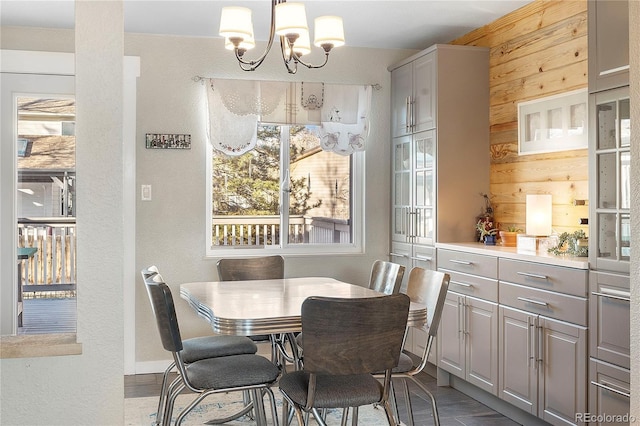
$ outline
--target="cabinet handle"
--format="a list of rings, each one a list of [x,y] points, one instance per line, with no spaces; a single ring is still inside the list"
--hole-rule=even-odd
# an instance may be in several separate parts
[[[405,101],[406,105],[405,114],[405,129],[406,133],[409,133],[410,131],[410,97],[406,97]]]
[[[630,67],[629,65],[626,65],[622,66],[603,71],[602,70],[599,74],[600,77],[605,76],[610,74],[614,74],[619,72],[626,71],[630,69]]]
[[[410,96],[409,111],[410,131],[414,131],[414,102],[412,98]]]
[[[602,291],[604,292],[592,292],[591,294],[595,296],[609,298],[619,300],[630,302],[630,295],[627,297],[610,294],[606,293],[606,291]],[[627,294],[629,293],[624,293]]]
[[[604,389],[610,391],[628,398],[630,398],[630,393],[628,393],[621,391],[609,386],[593,381],[591,381],[591,384],[597,387],[603,388]]]
[[[459,295],[457,298],[458,312],[458,319],[459,339],[462,338],[460,337],[464,338],[463,331],[462,314],[462,299]]]
[[[530,273],[524,272],[517,272],[518,275],[520,275],[528,277],[535,278],[539,279],[548,280],[548,276],[544,275]]]
[[[455,284],[460,286],[469,288],[473,287],[473,285],[466,283],[458,281],[451,280],[450,283],[451,284]]]
[[[467,308],[468,306],[466,303],[466,299],[463,299],[463,304],[462,308],[463,314],[463,326],[464,330],[463,334],[466,336],[469,335],[468,318]]]
[[[405,254],[402,254],[391,252],[390,251],[389,256],[398,257],[408,258],[409,256]]]
[[[524,301],[522,302],[530,303],[542,306],[548,307],[549,305],[547,302],[539,301],[523,297],[517,297],[517,300]]]
[[[432,261],[432,257],[423,257],[418,256],[414,257],[411,257],[412,260],[423,261],[430,262]]]
[[[473,264],[473,262],[468,261],[464,261],[453,259],[448,260],[452,263],[464,265],[466,265],[468,266]]]
[[[536,361],[536,369],[538,364],[538,363],[543,361],[542,350],[542,346],[544,339],[543,327],[539,325],[539,317],[535,318],[537,332],[536,346],[537,344],[536,353],[537,358]]]
[[[533,334],[531,330],[535,327],[535,323],[534,325],[531,320],[534,318],[528,316],[527,319],[528,328],[527,329],[527,365],[530,369],[531,365],[531,363],[534,359],[534,357],[532,351],[533,346],[532,341],[532,336]]]

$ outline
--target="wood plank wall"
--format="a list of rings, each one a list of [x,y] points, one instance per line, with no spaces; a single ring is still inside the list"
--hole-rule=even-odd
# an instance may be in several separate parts
[[[588,200],[588,158],[587,149],[541,154],[518,156],[517,103],[587,87],[587,0],[571,1],[537,0],[483,27],[477,29],[451,42],[451,44],[484,46],[490,48],[490,130],[491,152],[490,195],[494,211],[494,219],[503,226],[514,225],[525,229],[525,206],[526,194],[553,194],[553,229],[559,233],[581,229],[588,233],[588,226],[579,226],[579,218],[588,218],[588,206],[574,206],[574,200]]]

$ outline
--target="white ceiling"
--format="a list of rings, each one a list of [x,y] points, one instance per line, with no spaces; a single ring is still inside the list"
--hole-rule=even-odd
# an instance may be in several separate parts
[[[355,47],[423,49],[437,43],[446,43],[517,9],[532,1],[530,0],[438,0],[414,1],[346,0],[337,1],[323,0],[305,0],[309,25],[315,17],[328,14],[343,16],[346,44]],[[221,7],[232,5],[246,6],[252,8],[256,39],[265,40],[269,32],[270,2],[266,0],[230,1],[206,0],[124,0],[125,31],[133,33],[160,34],[211,37],[218,37],[217,32]],[[55,28],[74,28],[74,2],[70,0],[0,0],[0,22],[2,26],[25,26]]]

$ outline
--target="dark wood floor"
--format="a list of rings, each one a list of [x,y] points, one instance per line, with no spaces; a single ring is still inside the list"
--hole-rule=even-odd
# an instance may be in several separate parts
[[[481,403],[450,387],[438,387],[434,378],[425,373],[420,373],[419,378],[435,396],[442,426],[509,426],[518,425],[514,421],[494,411]],[[125,398],[158,396],[162,378],[161,374],[145,374],[139,375],[125,376]],[[433,421],[430,403],[425,395],[417,388],[410,384],[411,398],[416,426],[432,425]],[[406,422],[406,411],[399,391],[398,402],[401,419]],[[397,389],[401,389],[400,384]]]

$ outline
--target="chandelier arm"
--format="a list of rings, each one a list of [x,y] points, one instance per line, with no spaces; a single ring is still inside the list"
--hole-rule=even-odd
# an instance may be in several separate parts
[[[271,48],[273,44],[273,40],[275,35],[275,8],[276,4],[280,3],[280,0],[272,0],[271,11],[271,19],[270,32],[268,44],[265,49],[262,55],[258,59],[252,60],[246,60],[242,58],[244,52],[240,53],[237,47],[234,49],[236,57],[239,63],[240,68],[245,71],[253,71],[257,69],[262,63],[265,59]],[[247,65],[246,69],[243,65]]]
[[[325,52],[325,59],[323,63],[321,64],[310,64],[303,61],[299,56],[294,53],[293,58],[297,64],[298,63],[310,69],[315,69],[320,68],[324,66],[328,63],[329,56],[329,52]]]

